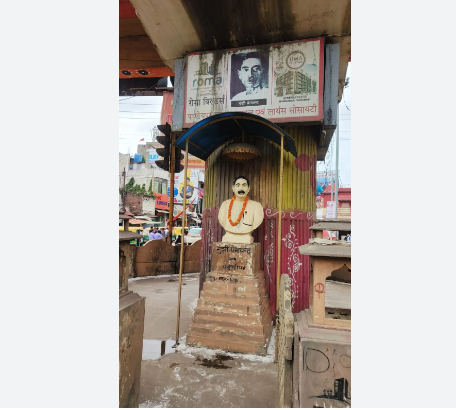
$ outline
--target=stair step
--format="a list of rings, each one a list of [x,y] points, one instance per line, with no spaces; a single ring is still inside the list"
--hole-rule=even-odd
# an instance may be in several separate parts
[[[204,337],[214,338],[218,338],[224,340],[231,340],[237,342],[250,343],[262,345],[266,342],[266,338],[262,331],[258,333],[249,332],[227,326],[214,326],[213,324],[203,325],[192,323],[189,330],[189,334],[198,334]]]
[[[221,349],[227,351],[239,353],[250,354],[254,354],[258,355],[265,356],[267,352],[267,345],[258,345],[250,343],[240,342],[236,342],[232,340],[220,339],[211,337],[207,337],[199,335],[194,335],[189,333],[187,337],[187,344],[194,346],[202,346],[215,349]]]
[[[265,290],[263,287],[263,291],[259,294],[249,294],[235,293],[231,294],[223,293],[219,293],[212,291],[201,290],[200,298],[206,300],[216,300],[224,303],[245,304],[260,304],[265,295]]]
[[[259,278],[257,281],[245,282],[241,284],[237,283],[232,283],[228,281],[212,281],[214,282],[205,281],[203,285],[203,290],[212,291],[220,293],[226,293],[230,294],[234,293],[245,294],[257,292],[258,289],[261,289],[265,286],[263,278]]]
[[[236,304],[231,301],[224,301],[208,299],[201,297],[198,301],[197,308],[201,308],[216,311],[220,311],[236,315],[260,315],[262,311],[260,303],[250,303],[248,302],[244,303],[239,299]],[[263,304],[265,299],[267,299],[263,297]]]
[[[263,298],[262,304],[241,304],[225,303],[218,301],[210,300],[206,300],[202,298],[199,299],[195,310],[195,314],[207,314],[210,312],[211,315],[220,316],[263,316],[266,311],[269,311],[269,305],[267,297]]]
[[[240,331],[245,330],[254,333],[262,333],[265,335],[267,335],[264,330],[265,326],[263,325],[261,316],[239,317],[217,317],[215,318],[211,315],[202,315],[200,314],[193,317],[192,324],[201,325],[203,326],[208,325],[212,325],[216,327],[224,326],[228,328],[238,329]]]

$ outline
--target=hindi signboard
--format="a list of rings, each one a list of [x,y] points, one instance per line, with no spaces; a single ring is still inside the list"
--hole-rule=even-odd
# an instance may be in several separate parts
[[[323,54],[324,46],[322,38],[250,47],[202,53],[195,53],[187,55],[184,116],[184,127],[187,128],[209,116],[225,112],[245,112],[258,115],[276,123],[318,121],[323,119]]]
[[[150,152],[149,153],[149,161],[148,159],[149,164],[154,165],[155,165],[156,160],[160,159],[159,158],[159,156],[156,152],[156,149],[154,148],[152,148],[146,151]]]

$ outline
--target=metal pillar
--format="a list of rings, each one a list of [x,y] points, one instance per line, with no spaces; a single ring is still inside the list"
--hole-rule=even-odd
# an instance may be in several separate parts
[[[281,138],[280,163],[279,186],[278,210],[279,210],[278,222],[277,245],[277,263],[276,286],[276,328],[275,361],[279,360],[278,359],[278,341],[279,319],[279,306],[280,286],[281,264],[281,251],[282,215],[282,200],[283,178],[283,156],[284,140],[284,136],[282,133]]]
[[[187,200],[186,196],[187,188],[187,177],[188,155],[188,137],[186,140],[185,156],[184,169],[184,181],[183,210],[183,214],[182,221],[180,258],[179,275],[178,300],[177,316],[176,331],[176,343],[175,345],[177,348],[179,337],[180,309],[181,303],[182,275],[184,266],[185,233],[186,221],[187,221],[186,214],[186,206]]]

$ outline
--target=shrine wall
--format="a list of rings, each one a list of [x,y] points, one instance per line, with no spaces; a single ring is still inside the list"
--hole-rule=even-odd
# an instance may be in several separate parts
[[[253,144],[264,154],[259,160],[243,163],[226,160],[221,154],[227,143],[214,151],[208,159],[205,177],[205,196],[203,214],[203,225],[200,286],[201,290],[206,274],[211,270],[211,248],[213,242],[220,241],[225,232],[217,220],[218,211],[222,203],[233,195],[231,188],[234,177],[243,175],[250,179],[249,198],[261,203],[265,211],[264,221],[252,235],[255,242],[261,243],[261,269],[264,269],[267,289],[269,293],[271,312],[275,315],[277,256],[277,238],[280,146],[267,140],[259,138],[245,138],[245,142]],[[284,151],[282,216],[282,247],[281,272],[290,275],[293,309],[293,313],[309,307],[309,287],[310,261],[308,256],[300,255],[296,247],[308,243],[311,233],[308,228],[313,224],[316,218],[316,166],[317,150],[316,137],[320,131],[320,126],[296,126],[283,128],[295,141],[298,158]]]
[[[280,146],[267,140],[259,138],[245,138],[245,142],[253,144],[262,152],[263,156],[258,160],[245,163],[241,163],[224,159],[221,153],[228,143],[220,147],[208,158],[208,164],[205,176],[205,207],[220,207],[221,203],[232,196],[231,186],[234,177],[243,175],[249,178],[251,184],[249,195],[251,199],[261,203],[263,207],[278,208],[279,175],[280,161]],[[291,154],[284,150],[283,181],[283,193],[282,210],[293,210],[297,209],[310,212],[316,212],[315,190],[316,186],[316,159],[317,147],[314,135],[318,132],[319,126],[297,126],[295,127],[284,127],[285,132],[294,138],[298,155],[297,159]]]

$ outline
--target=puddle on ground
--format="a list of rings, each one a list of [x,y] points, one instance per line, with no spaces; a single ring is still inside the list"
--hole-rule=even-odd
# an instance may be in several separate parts
[[[229,356],[220,354],[216,354],[216,357],[212,359],[201,359],[199,355],[196,360],[195,363],[205,367],[219,369],[225,369],[232,368],[223,363],[224,361],[229,360],[233,360],[233,358]]]
[[[175,340],[161,340],[147,339],[143,339],[143,343],[142,360],[156,360],[165,355],[171,353],[175,353],[176,349],[171,347],[175,344]]]

